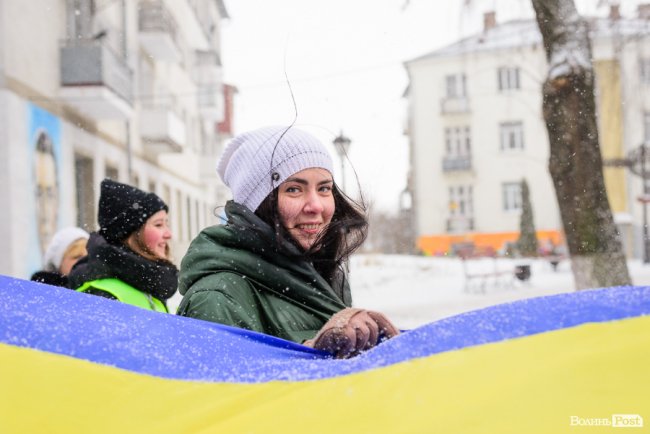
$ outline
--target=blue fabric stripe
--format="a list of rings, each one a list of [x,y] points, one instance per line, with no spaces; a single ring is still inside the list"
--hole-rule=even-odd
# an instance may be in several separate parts
[[[208,322],[148,311],[111,300],[0,275],[0,342],[69,356],[163,378],[218,382],[263,382],[275,380],[300,381],[326,378],[360,372],[442,352],[574,326],[590,322],[602,322],[650,314],[650,287],[620,287],[583,291],[524,300],[482,309],[441,320],[407,332],[354,359],[334,361],[325,354],[282,339]]]

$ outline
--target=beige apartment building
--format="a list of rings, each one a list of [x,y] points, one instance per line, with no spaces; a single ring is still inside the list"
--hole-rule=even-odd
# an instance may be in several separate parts
[[[452,253],[457,245],[468,242],[485,249],[501,251],[518,238],[521,212],[521,182],[524,178],[528,183],[538,239],[542,243],[563,243],[563,231],[554,189],[548,169],[549,141],[542,113],[542,85],[547,75],[547,64],[541,36],[533,19],[498,23],[494,13],[487,13],[482,32],[405,63],[410,81],[406,96],[408,104],[407,127],[411,156],[409,183],[417,247],[426,254]],[[648,6],[641,5],[636,17],[623,18],[613,6],[608,17],[588,18],[591,38],[601,150],[605,161],[604,169],[609,200],[628,256],[640,257],[642,253],[643,205],[637,199],[644,191],[641,178],[620,164],[645,144],[650,146],[650,17]]]

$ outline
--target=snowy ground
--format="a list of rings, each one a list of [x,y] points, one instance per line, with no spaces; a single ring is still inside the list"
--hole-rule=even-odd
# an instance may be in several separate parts
[[[462,261],[456,258],[440,258],[417,256],[373,254],[360,254],[352,257],[350,265],[350,277],[354,306],[383,312],[401,329],[410,329],[443,318],[467,311],[515,300],[572,291],[575,289],[569,261],[565,260],[560,263],[555,272],[547,260],[518,260],[503,258],[472,259],[465,264],[468,274],[492,273],[496,270],[502,273],[499,277],[477,278],[466,280]],[[640,260],[632,260],[627,263],[634,285],[642,286],[650,285],[650,265],[644,265]],[[519,281],[512,276],[516,264],[530,264],[532,277],[526,282]],[[182,297],[177,293],[169,302],[170,311],[174,313]]]
[[[408,329],[442,318],[463,312],[505,302],[532,297],[574,291],[574,284],[569,262],[565,260],[558,265],[556,272],[546,260],[480,259],[471,260],[464,264],[469,274],[491,273],[495,271],[503,272],[499,277],[475,278],[466,281],[462,260],[452,258],[439,258],[397,255],[371,255],[365,254],[352,257],[350,272],[354,306],[384,312],[399,328]],[[634,286],[650,285],[650,265],[645,265],[636,259],[628,263]],[[531,278],[526,283],[515,279],[512,272],[517,264],[527,264],[531,266]]]

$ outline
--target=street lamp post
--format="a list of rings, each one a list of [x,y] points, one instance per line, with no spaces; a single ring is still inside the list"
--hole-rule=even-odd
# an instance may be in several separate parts
[[[346,186],[345,177],[345,161],[351,142],[351,140],[343,135],[342,130],[339,135],[332,141],[335,147],[340,160],[341,170],[341,179],[342,183],[341,188],[345,191]]]

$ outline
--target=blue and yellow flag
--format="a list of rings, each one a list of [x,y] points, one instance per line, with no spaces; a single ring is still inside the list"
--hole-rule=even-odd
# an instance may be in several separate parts
[[[518,301],[458,315],[406,332],[351,360],[335,360],[318,351],[269,336],[207,322],[148,311],[102,298],[21,280],[0,276],[0,433],[410,433],[606,433],[618,426],[634,427],[646,423],[636,433],[650,428],[650,287],[615,287]]]

